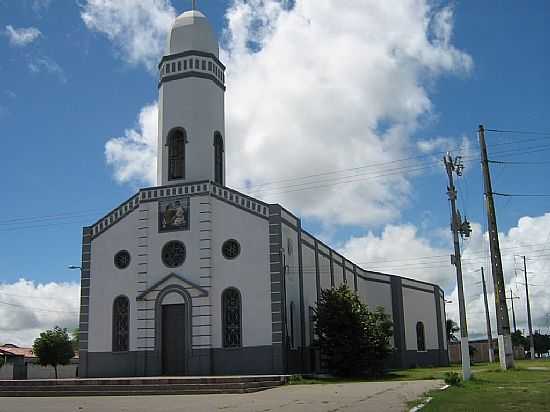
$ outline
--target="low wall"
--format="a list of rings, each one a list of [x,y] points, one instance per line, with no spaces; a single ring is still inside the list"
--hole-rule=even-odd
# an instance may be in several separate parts
[[[14,367],[12,363],[7,363],[2,367],[0,369],[0,380],[12,380],[13,378],[13,371]]]
[[[55,369],[51,366],[44,367],[37,364],[29,363],[27,365],[27,379],[55,379]],[[77,374],[78,364],[69,364],[71,365],[58,366],[58,379],[67,378],[76,378]]]

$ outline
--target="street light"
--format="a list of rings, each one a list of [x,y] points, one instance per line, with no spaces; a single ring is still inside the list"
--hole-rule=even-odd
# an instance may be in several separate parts
[[[81,266],[71,265],[67,266],[67,268],[71,270],[82,269]]]

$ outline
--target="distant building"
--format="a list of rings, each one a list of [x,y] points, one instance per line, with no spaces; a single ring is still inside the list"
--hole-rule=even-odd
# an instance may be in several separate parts
[[[193,9],[177,17],[170,31],[166,53],[159,65],[159,105],[157,186],[144,188],[83,231],[80,325],[80,372],[82,377],[283,373],[315,370],[319,366],[312,345],[314,338],[313,311],[322,289],[348,284],[372,308],[383,306],[394,322],[393,355],[387,366],[438,365],[447,363],[444,293],[437,285],[363,269],[304,230],[300,219],[279,204],[268,204],[226,186],[225,137],[225,67],[219,59],[218,41],[206,17]]]
[[[479,339],[477,340],[470,340],[469,344],[473,351],[471,349],[471,361],[475,363],[478,362],[489,362],[489,345],[487,339]],[[451,342],[449,345],[449,359],[450,363],[461,363],[461,346],[460,342]],[[514,359],[525,359],[525,351],[523,346],[517,346],[513,348],[514,354]],[[498,340],[494,338],[493,343],[494,359],[498,359]]]
[[[0,347],[0,357],[4,358],[5,362],[4,366],[0,370],[0,380],[5,380],[44,379],[51,379],[55,378],[55,372],[53,366],[43,367],[38,364],[36,356],[33,353],[31,348],[25,348],[10,344],[5,344]],[[58,366],[58,378],[73,378],[77,376],[78,366],[79,363],[78,354],[71,360],[69,365],[62,366]]]

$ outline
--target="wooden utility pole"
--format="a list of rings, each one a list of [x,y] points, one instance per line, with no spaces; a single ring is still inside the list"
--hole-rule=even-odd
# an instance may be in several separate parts
[[[489,310],[487,294],[485,278],[484,277],[484,268],[481,266],[482,284],[484,297],[484,301],[486,317],[486,324],[488,340],[488,344],[489,362],[492,363],[494,362],[494,355],[492,335]]]
[[[484,182],[485,197],[488,216],[488,227],[491,257],[492,275],[493,277],[496,311],[500,363],[503,370],[514,367],[513,351],[510,330],[510,325],[506,299],[505,286],[499,242],[495,208],[494,203],[485,136],[484,126],[479,125],[479,140],[481,151],[481,160]]]
[[[513,319],[513,323],[514,333],[517,332],[516,319],[515,314],[514,303],[514,299],[518,299],[521,297],[517,296],[514,296],[513,293],[512,289],[510,289],[510,297],[507,297],[511,302],[512,315]]]
[[[459,234],[469,238],[471,231],[470,225],[466,220],[463,222],[456,207],[457,192],[453,180],[453,173],[456,173],[459,177],[462,173],[463,166],[459,157],[453,159],[449,153],[444,158],[444,162],[449,180],[448,195],[451,206],[451,229],[453,233],[454,255],[451,255],[451,263],[456,266],[459,307],[461,339],[461,355],[463,371],[463,378],[465,381],[470,379],[471,375],[469,348],[469,343],[467,327],[466,311],[464,297],[461,257],[459,238]]]
[[[526,301],[528,320],[528,324],[530,339],[530,351],[531,359],[535,359],[534,348],[534,340],[532,326],[532,322],[530,305],[529,294],[528,282],[526,262],[526,256],[523,256],[524,270],[525,281],[526,295]]]

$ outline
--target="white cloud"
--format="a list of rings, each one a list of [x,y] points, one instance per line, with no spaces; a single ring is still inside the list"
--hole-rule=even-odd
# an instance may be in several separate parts
[[[34,27],[22,28],[15,28],[11,25],[7,25],[5,29],[5,34],[8,38],[10,45],[17,47],[22,47],[32,43],[38,39],[42,34],[40,30]]]
[[[149,71],[154,71],[165,46],[167,33],[175,17],[175,11],[168,0],[86,0],[82,7],[81,16],[88,29],[105,34],[114,44],[124,60],[134,65],[143,64]]]
[[[380,237],[370,233],[361,237],[353,237],[342,246],[340,252],[366,269],[375,270],[391,273],[439,284],[454,303],[447,305],[447,316],[458,322],[458,310],[455,267],[450,265],[450,257],[452,246],[448,229],[433,230],[429,236],[422,236],[414,226],[410,225],[386,226]],[[511,288],[520,298],[515,304],[518,328],[527,331],[525,288],[520,255],[527,255],[531,306],[534,328],[548,331],[549,323],[550,303],[545,285],[550,284],[550,212],[536,217],[523,217],[508,232],[499,234],[507,294]],[[480,267],[484,265],[492,323],[493,335],[496,336],[496,324],[493,288],[488,250],[488,237],[479,224],[473,224],[473,234],[471,239],[464,242],[463,260],[464,285],[467,308],[469,333],[475,337],[485,336],[485,317],[483,297],[482,293]],[[510,311],[510,323],[512,318]]]
[[[122,183],[130,182],[135,180],[148,182],[151,184],[156,184],[156,163],[158,116],[158,107],[156,103],[143,107],[139,115],[138,126],[138,130],[130,129],[126,130],[124,137],[110,139],[105,146],[105,152],[108,165],[113,166],[116,180]]]
[[[42,14],[41,13],[49,8],[52,2],[52,0],[32,0],[31,6],[34,12],[38,14]]]
[[[471,58],[451,45],[453,14],[452,8],[437,9],[426,1],[409,0],[387,3],[377,1],[351,0],[337,11],[325,1],[298,0],[292,10],[276,0],[235,0],[227,12],[226,42],[221,57],[227,65],[227,148],[228,182],[235,187],[264,185],[269,182],[386,162],[396,162],[375,167],[265,186],[250,193],[268,201],[279,202],[301,214],[318,218],[325,224],[378,225],[398,219],[410,193],[410,170],[396,167],[397,159],[408,157],[416,145],[411,137],[434,111],[426,87],[445,72],[467,73],[473,67]],[[163,1],[140,3],[135,13],[128,13],[128,2],[90,1],[85,6],[83,17],[88,27],[105,32],[130,63],[144,63],[149,69],[163,52],[163,38],[173,16],[171,7]],[[138,164],[143,165],[143,156],[154,156],[155,142],[148,137],[151,146],[147,153],[135,153]],[[121,174],[135,178],[148,177],[146,184],[154,183],[154,171],[149,173]],[[129,170],[130,157],[126,157],[120,166]],[[139,20],[155,23],[145,30]],[[110,161],[118,175],[118,162]],[[145,52],[141,43],[149,45]]]
[[[71,330],[78,326],[78,318],[80,286],[76,283],[58,283],[52,282],[43,284],[21,279],[14,283],[8,284],[0,284],[0,343],[12,343],[23,346],[31,346],[35,338],[44,330],[57,326],[66,327]]]
[[[63,83],[67,83],[67,78],[65,73],[62,67],[56,62],[52,59],[48,57],[43,56],[39,57],[34,57],[29,61],[28,66],[29,70],[35,74],[43,72],[56,76]]]

